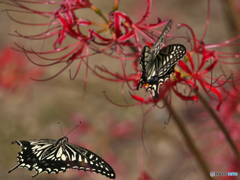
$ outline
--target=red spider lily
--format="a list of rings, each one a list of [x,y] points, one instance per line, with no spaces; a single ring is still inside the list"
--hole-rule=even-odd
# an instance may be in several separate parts
[[[146,43],[155,43],[161,33],[162,32],[155,29],[163,25],[168,21],[161,21],[158,17],[158,21],[154,24],[150,24],[144,23],[150,13],[152,2],[151,0],[147,0],[148,5],[146,11],[138,22],[134,22],[128,15],[121,11],[117,10],[119,1],[115,1],[114,7],[107,17],[100,10],[87,0],[65,0],[61,2],[49,1],[36,1],[36,2],[21,0],[13,0],[5,3],[19,8],[25,10],[6,10],[9,17],[13,20],[19,23],[34,26],[48,26],[48,30],[38,35],[30,36],[25,36],[17,32],[16,36],[22,37],[33,40],[47,39],[55,36],[55,41],[52,42],[53,50],[44,52],[36,52],[33,50],[28,50],[18,45],[18,50],[28,54],[34,54],[50,63],[46,64],[39,64],[29,59],[35,64],[42,67],[51,66],[61,63],[65,66],[57,74],[45,80],[52,79],[69,67],[74,62],[79,60],[78,67],[73,77],[70,69],[70,79],[73,80],[77,75],[83,62],[87,67],[86,71],[85,86],[87,81],[88,68],[97,76],[106,80],[110,81],[126,83],[131,90],[135,90],[138,81],[141,75],[141,71],[138,67],[138,61],[141,50],[143,46],[140,41],[140,36],[143,36]],[[239,43],[230,44],[235,40],[239,39],[240,35],[228,41],[217,44],[206,45],[203,40],[208,28],[210,13],[210,1],[208,1],[208,13],[205,30],[201,39],[197,39],[193,29],[188,25],[181,23],[177,27],[185,27],[191,31],[192,39],[185,37],[193,46],[191,51],[188,51],[187,56],[191,66],[191,71],[185,62],[180,61],[179,65],[184,71],[183,77],[177,78],[176,83],[170,83],[162,86],[160,101],[171,89],[172,91],[183,100],[196,100],[196,96],[190,96],[191,90],[187,96],[183,95],[176,90],[176,84],[182,84],[190,86],[192,90],[197,88],[196,82],[199,82],[204,91],[213,99],[215,98],[210,92],[217,96],[219,102],[217,109],[218,111],[223,100],[223,96],[214,84],[207,82],[213,80],[217,83],[223,82],[206,75],[212,72],[219,62],[223,63],[222,58],[239,57],[240,53],[227,53],[210,50],[213,48],[239,45]],[[123,73],[115,73],[111,72],[104,67],[96,66],[95,69],[88,66],[88,57],[98,54],[101,53],[109,57],[119,59]],[[10,14],[11,11],[22,13],[29,13],[36,14],[51,20],[51,23],[39,24],[33,24],[20,22],[14,19]],[[101,24],[92,20],[86,20],[78,16],[75,12],[84,8],[91,10],[98,14],[105,22]],[[52,4],[58,4],[60,7],[50,12],[46,12],[30,9],[25,4],[47,4],[48,6]],[[126,71],[124,61],[134,60],[133,64],[133,68],[136,72],[131,74]],[[53,59],[42,57],[45,55],[59,52],[67,52],[63,56]],[[61,47],[68,36],[77,41],[70,45]],[[155,101],[148,99],[144,100],[134,95],[139,102],[144,102],[144,104],[155,103]],[[202,55],[201,60],[198,55],[196,61],[197,68],[195,68],[193,54]],[[81,30],[82,26],[89,26],[88,32],[84,33]],[[112,76],[114,78],[109,78],[97,72],[98,69],[104,74]],[[204,66],[213,59],[213,63],[206,68]],[[102,34],[107,32],[111,36],[107,38]],[[133,81],[133,87],[128,83]],[[172,35],[166,35],[168,36],[177,37]]]
[[[177,91],[173,89],[176,94],[183,100],[197,100],[196,96],[190,96],[192,89],[197,90],[197,82],[199,82],[201,86],[208,96],[212,99],[219,101],[219,103],[215,109],[219,110],[223,100],[223,95],[218,87],[222,86],[227,82],[232,82],[228,79],[225,81],[221,81],[220,76],[217,78],[213,78],[212,73],[215,69],[218,63],[230,63],[228,62],[224,62],[220,59],[226,58],[224,59],[233,57],[236,58],[240,57],[240,53],[226,53],[218,51],[211,50],[211,48],[233,46],[240,45],[240,43],[230,44],[234,41],[240,38],[240,35],[230,40],[217,44],[205,45],[203,41],[205,35],[208,28],[210,12],[210,1],[208,1],[208,18],[206,23],[206,27],[201,40],[197,39],[193,30],[191,27],[183,23],[178,25],[178,27],[187,27],[192,34],[192,39],[187,38],[190,43],[193,42],[193,46],[191,52],[187,50],[187,56],[186,60],[190,61],[190,69],[187,64],[182,61],[179,62],[179,66],[182,68],[181,77],[176,83],[171,83],[163,85],[162,84],[162,88],[159,88],[159,92],[162,96],[157,100],[150,98],[145,99],[136,95],[132,95],[133,98],[141,103],[136,104],[144,104],[155,103],[162,99],[165,95],[169,93],[168,91],[178,83],[185,80],[185,85],[191,86],[191,89],[188,96],[181,96]],[[102,72],[113,77],[114,78],[108,78],[101,75],[95,71],[94,73],[98,76],[107,80],[116,82],[133,81],[135,87],[138,82],[141,75],[140,71],[137,67],[138,62],[136,59],[133,63],[133,69],[137,72],[134,74],[123,74],[113,73],[109,71],[104,67],[97,66],[95,70],[99,70]],[[127,16],[121,15],[129,24],[129,26],[132,26],[132,23]],[[197,53],[197,58],[195,64],[194,61],[195,61],[193,55]],[[146,35],[148,31],[146,31],[145,37],[152,40]],[[207,63],[213,61],[211,65],[207,65]],[[217,83],[219,85],[213,85]],[[213,96],[217,96],[217,99]],[[158,22],[157,26],[160,24]],[[198,57],[202,56],[202,58]]]
[[[34,77],[38,78],[42,77],[43,73],[39,68],[31,69],[27,66],[26,59],[26,58],[18,53],[11,50],[12,49],[5,48],[2,52],[0,56],[0,87],[7,89],[11,89],[14,90],[18,88],[19,87],[24,87],[28,84],[32,82],[31,81],[30,77]]]
[[[223,52],[215,50],[211,50],[212,48],[227,47],[240,45],[240,43],[231,43],[240,38],[240,35],[236,36],[236,37],[221,43],[205,45],[204,40],[208,28],[210,15],[210,1],[208,0],[208,12],[206,24],[201,40],[197,39],[196,35],[191,27],[187,25],[182,23],[177,25],[180,27],[185,27],[190,31],[192,35],[192,39],[188,38],[188,41],[193,44],[191,51],[187,51],[187,56],[190,63],[191,70],[184,62],[180,61],[179,66],[190,76],[190,80],[195,83],[194,84],[198,81],[203,89],[206,93],[211,99],[215,99],[210,93],[210,92],[216,95],[218,98],[219,103],[216,109],[219,110],[223,100],[223,96],[220,91],[217,87],[222,86],[227,82],[230,78],[225,81],[220,80],[206,74],[208,73],[212,73],[214,69],[219,63],[232,64],[239,64],[240,62],[235,62],[223,61],[224,59],[235,58],[240,58],[240,53],[231,53]],[[193,57],[194,54],[197,54],[197,68],[195,68]],[[207,64],[207,62],[210,62],[213,61],[208,67],[204,68]],[[220,85],[214,87],[214,82]],[[212,82],[209,82],[206,80],[210,80]],[[198,57],[202,56],[202,58]]]
[[[88,64],[88,57],[99,53],[103,53],[108,56],[120,59],[124,77],[126,80],[126,76],[122,55],[127,56],[125,60],[135,59],[139,56],[139,52],[133,53],[129,53],[124,50],[124,47],[133,46],[140,50],[142,47],[139,41],[139,37],[138,32],[153,43],[154,43],[156,39],[161,33],[153,29],[156,28],[166,23],[166,21],[160,22],[160,18],[156,24],[147,24],[143,23],[149,15],[152,1],[150,0],[147,1],[148,5],[147,10],[139,22],[135,23],[124,13],[120,11],[116,11],[118,4],[117,0],[114,6],[115,11],[110,14],[109,19],[103,15],[101,11],[87,0],[83,1],[75,0],[64,0],[63,2],[47,1],[38,1],[34,2],[21,0],[13,0],[5,3],[22,9],[26,11],[16,10],[6,10],[9,17],[16,22],[27,25],[36,26],[48,26],[48,30],[40,34],[32,36],[25,36],[19,33],[11,35],[22,37],[33,40],[46,39],[56,36],[55,40],[53,43],[54,51],[36,52],[33,50],[27,50],[20,46],[18,46],[20,51],[37,55],[37,56],[51,63],[45,64],[39,64],[32,61],[33,63],[42,67],[50,66],[61,63],[65,63],[67,65],[55,75],[47,80],[54,78],[71,65],[75,60],[80,59],[79,65],[75,74],[72,78],[70,73],[71,80],[75,78],[80,68],[82,61],[86,58],[86,64]],[[41,24],[22,23],[16,20],[8,13],[12,11],[23,13],[27,13],[36,14],[50,19],[51,23]],[[105,23],[106,24],[100,24],[90,20],[86,20],[79,17],[74,12],[83,8],[88,8],[94,11],[102,17]],[[61,7],[51,12],[45,12],[31,9],[23,4],[39,4],[59,4]],[[63,56],[55,59],[51,59],[41,56],[44,55],[66,51],[71,48],[73,48]],[[82,26],[89,26],[92,25],[101,27],[101,30],[89,29],[87,34],[83,34],[80,30]],[[61,48],[63,42],[68,36],[76,40],[76,43]],[[108,31],[112,38],[106,38],[101,35],[101,33],[107,31]],[[113,55],[111,51],[110,54],[106,51],[111,49],[117,52],[117,56]],[[93,50],[96,52],[90,53],[88,50]],[[151,34],[153,32],[158,34],[158,35]],[[60,46],[58,49],[56,45]],[[87,71],[86,73],[86,80],[87,78]],[[128,81],[126,81],[129,87]],[[121,30],[122,27],[124,31]]]
[[[100,75],[93,70],[94,74],[102,78],[113,81],[118,81],[127,82],[128,86],[133,90],[130,86],[128,82],[133,80],[135,86],[141,74],[136,65],[136,60],[139,56],[139,52],[133,53],[127,53],[124,49],[124,47],[132,46],[139,50],[143,49],[139,40],[138,32],[145,37],[149,42],[155,43],[161,32],[153,30],[163,25],[168,21],[161,22],[160,18],[156,24],[148,24],[144,23],[150,12],[152,0],[148,0],[148,6],[146,11],[141,20],[136,23],[133,22],[129,16],[120,11],[115,11],[110,14],[109,20],[94,6],[88,1],[74,1],[66,0],[63,2],[48,1],[49,4],[59,4],[62,6],[53,12],[48,12],[36,11],[28,8],[22,3],[32,3],[43,4],[47,2],[33,2],[18,0],[14,1],[10,1],[14,4],[6,3],[26,10],[26,13],[31,13],[40,15],[51,19],[53,21],[49,24],[37,24],[40,25],[52,25],[54,26],[45,32],[34,36],[24,36],[19,33],[15,36],[18,36],[30,39],[46,39],[56,35],[58,36],[53,43],[54,50],[46,52],[36,52],[32,50],[27,50],[19,46],[20,50],[26,53],[26,54],[31,53],[35,54],[40,57],[51,62],[50,64],[44,65],[38,64],[34,62],[29,58],[34,64],[41,66],[49,66],[61,63],[68,63],[60,72],[48,79],[55,77],[72,64],[76,59],[80,59],[79,65],[75,74],[72,78],[70,73],[71,80],[75,78],[80,68],[82,61],[88,66],[88,56],[99,53],[103,53],[111,57],[120,59],[121,65],[123,71],[122,75],[112,73],[104,68],[95,67],[105,73],[115,76],[116,80],[112,80]],[[89,20],[85,20],[76,16],[75,11],[82,8],[91,8],[103,18],[106,24],[102,25]],[[125,60],[135,59],[133,65],[137,73],[132,75],[126,74],[122,56],[127,56]],[[50,59],[40,56],[42,55],[52,53],[56,53],[60,51],[64,51],[70,48],[74,48],[72,50],[62,57],[55,59]],[[89,28],[87,36],[80,31],[80,26],[88,26],[92,24],[104,27],[104,29],[97,31]],[[77,42],[71,45],[61,48],[57,48],[57,45],[61,46],[67,35],[77,40]],[[109,31],[113,38],[106,38],[100,35],[102,31]],[[107,53],[107,50],[111,49],[112,48],[117,51],[118,56]],[[95,45],[106,46],[105,48],[96,48]],[[89,52],[90,49],[97,51],[91,54]],[[6,11],[10,18],[14,20],[10,15],[8,9]],[[87,58],[85,63],[84,58]],[[86,78],[87,80],[87,73]],[[13,10],[19,12],[19,11]]]
[[[179,65],[183,71],[187,73],[186,77],[187,76],[190,77],[189,81],[190,81],[194,84],[193,89],[196,84],[197,80],[198,81],[205,92],[213,99],[216,99],[208,92],[211,92],[218,96],[219,100],[219,103],[216,109],[219,110],[220,107],[223,99],[222,100],[222,95],[218,89],[204,79],[205,78],[211,79],[212,77],[207,76],[206,74],[213,71],[217,64],[217,62],[216,60],[209,66],[203,69],[202,69],[206,62],[205,57],[203,57],[200,65],[195,72],[193,59],[189,52],[187,50],[187,56],[189,59],[189,60],[191,67],[191,71],[190,69],[187,65],[187,64],[182,61],[179,61]]]

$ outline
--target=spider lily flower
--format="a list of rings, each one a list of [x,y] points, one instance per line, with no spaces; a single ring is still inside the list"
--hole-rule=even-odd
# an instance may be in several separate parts
[[[206,93],[210,98],[219,102],[215,110],[219,110],[223,100],[223,94],[218,87],[222,86],[227,82],[231,82],[230,79],[231,75],[230,74],[228,79],[224,81],[219,78],[223,75],[221,75],[217,78],[212,78],[212,73],[217,66],[217,65],[222,62],[219,60],[219,52],[214,51],[212,50],[208,50],[204,44],[204,43],[197,40],[194,34],[194,32],[192,32],[195,39],[195,44],[199,44],[196,42],[200,42],[198,47],[197,45],[196,46],[197,48],[194,47],[191,52],[187,51],[187,55],[186,59],[188,59],[186,63],[182,61],[179,61],[179,66],[182,70],[182,76],[191,81],[196,85],[197,82],[199,82],[201,86]],[[193,56],[195,53],[199,54],[203,57],[201,59],[197,58],[197,68],[194,63],[194,59]],[[219,98],[217,99],[215,98],[212,94],[213,94]],[[188,61],[191,64],[187,65]],[[211,63],[209,66],[209,62]],[[216,84],[218,85],[213,85]]]
[[[82,62],[86,64],[88,70],[88,57],[101,53],[102,53],[112,58],[116,58],[120,60],[123,73],[125,80],[127,76],[125,70],[123,61],[128,60],[132,60],[139,56],[139,52],[130,53],[124,50],[124,48],[134,47],[140,51],[142,47],[139,41],[139,34],[143,35],[146,38],[153,43],[156,41],[157,36],[151,33],[153,31],[154,33],[161,34],[161,33],[153,29],[163,25],[167,22],[165,21],[161,22],[160,18],[156,24],[148,24],[144,23],[150,12],[152,0],[147,0],[148,6],[146,11],[142,18],[138,22],[134,23],[131,18],[121,11],[117,11],[118,2],[117,0],[114,6],[114,10],[110,13],[109,17],[104,16],[100,10],[87,0],[65,0],[61,2],[53,1],[37,1],[35,2],[19,0],[14,0],[16,1],[4,2],[3,3],[20,8],[20,10],[13,10],[9,9],[5,10],[8,16],[14,21],[21,24],[33,26],[41,26],[48,27],[46,31],[39,34],[30,36],[21,34],[17,32],[11,35],[33,40],[43,40],[55,37],[55,41],[52,41],[53,51],[38,52],[34,50],[28,50],[21,46],[17,45],[19,51],[21,51],[27,54],[34,54],[38,57],[44,59],[47,64],[40,64],[29,58],[34,64],[43,67],[49,67],[60,63],[64,66],[58,73],[51,77],[44,80],[49,80],[57,76],[71,65],[75,61],[79,60],[79,64],[74,75],[72,76],[70,71],[70,76],[71,80],[75,79],[80,69]],[[11,11],[22,13],[35,14],[49,19],[50,23],[27,23],[18,21],[11,16]],[[91,10],[98,14],[104,20],[103,24],[95,22],[94,20],[87,20],[78,16],[75,12],[84,8]],[[61,6],[53,11],[47,12],[38,10],[34,10],[28,7],[28,4],[43,5],[49,6],[54,5],[58,5]],[[75,43],[63,47],[63,42],[70,37],[75,40]],[[46,58],[47,55],[60,53],[59,52],[66,53],[58,58]],[[81,26],[88,26],[89,30],[85,33],[81,32]],[[111,35],[111,38],[107,38],[102,35],[105,32]],[[118,54],[116,55],[112,54],[114,50]],[[91,24],[95,28],[90,28]],[[125,81],[129,87],[128,81]],[[125,60],[122,56],[126,56]],[[86,71],[86,80],[87,76],[87,69]]]
[[[43,40],[50,39],[55,36],[55,40],[52,42],[53,50],[42,52],[38,52],[33,50],[28,50],[21,46],[17,44],[18,49],[17,50],[25,53],[28,57],[31,62],[38,66],[42,67],[46,67],[62,63],[64,66],[58,73],[51,77],[43,80],[49,80],[57,76],[66,69],[76,60],[80,59],[78,67],[73,77],[70,69],[70,78],[71,80],[75,79],[78,72],[85,57],[86,64],[88,64],[88,57],[97,52],[89,53],[89,50],[92,48],[89,43],[92,37],[91,32],[85,36],[80,30],[80,26],[88,26],[92,23],[82,18],[78,18],[75,14],[75,10],[83,8],[89,8],[94,6],[86,0],[80,1],[63,0],[63,2],[51,1],[39,1],[33,2],[29,1],[15,0],[16,1],[4,2],[3,3],[25,10],[5,10],[10,18],[14,21],[21,24],[33,26],[41,26],[48,27],[46,31],[39,34],[34,35],[30,36],[21,34],[17,32],[11,35],[28,39],[33,40]],[[42,17],[50,19],[52,21],[49,23],[26,23],[15,20],[10,14],[11,11],[22,13],[28,13],[42,16]],[[56,4],[61,7],[51,12],[40,11],[31,9],[24,4],[49,5]],[[29,58],[28,54],[33,54],[43,59],[48,64],[40,64],[36,62]],[[64,41],[69,37],[76,39],[75,43],[62,47],[61,47]],[[57,58],[47,58],[46,55],[53,54],[57,54],[60,52],[65,52],[65,55]],[[86,72],[86,81],[87,79],[87,70]]]
[[[205,68],[203,68],[205,64],[208,61],[205,61],[205,57],[203,57],[201,63],[195,71],[194,66],[193,58],[189,52],[187,52],[187,58],[188,58],[190,63],[190,67],[188,67],[188,65],[182,61],[180,59],[179,63],[179,67],[184,71],[182,71],[185,77],[194,84],[191,88],[195,88],[197,81],[198,81],[203,89],[210,98],[216,100],[216,98],[212,96],[209,92],[211,92],[217,96],[218,98],[219,103],[216,109],[219,110],[223,100],[222,95],[219,89],[216,88],[213,84],[209,83],[206,79],[213,79],[212,77],[207,75],[206,74],[213,71],[217,64],[217,62],[216,60],[210,65]],[[214,80],[218,80],[216,79],[214,79]]]
[[[43,75],[43,71],[42,71],[38,68],[31,68],[27,65],[26,58],[22,55],[18,55],[20,54],[8,48],[6,48],[2,50],[0,57],[0,87],[1,87],[5,89],[14,90],[21,87],[25,87],[27,85],[31,83],[31,77],[38,78],[42,77]]]
[[[83,63],[87,65],[85,83],[86,86],[88,70],[90,69],[93,73],[99,77],[109,81],[126,83],[131,90],[135,90],[137,82],[141,76],[141,71],[138,67],[138,60],[143,46],[140,41],[142,35],[146,43],[150,45],[155,43],[162,32],[156,29],[166,24],[167,20],[163,21],[159,20],[154,24],[147,24],[145,22],[150,13],[152,2],[151,0],[147,0],[147,7],[145,12],[142,17],[138,22],[134,22],[128,15],[118,9],[118,1],[116,1],[113,10],[106,16],[95,6],[87,0],[65,0],[61,2],[53,1],[33,1],[16,0],[4,3],[21,9],[19,10],[6,10],[6,12],[11,19],[21,24],[33,26],[43,26],[48,27],[46,31],[36,35],[31,36],[23,35],[18,32],[12,35],[32,40],[42,40],[49,39],[53,37],[56,39],[52,41],[53,50],[42,52],[38,52],[33,50],[29,50],[17,44],[18,50],[27,54],[34,54],[38,57],[42,58],[48,64],[40,64],[29,58],[34,64],[43,67],[47,67],[59,64],[63,65],[62,69],[52,77],[45,79],[46,80],[52,79],[71,66],[74,62],[79,61],[77,69],[74,74],[70,71],[70,80],[75,79]],[[187,58],[190,63],[190,68],[187,67],[187,63],[180,61],[179,65],[184,71],[181,83],[186,79],[190,81],[185,83],[189,84],[193,90],[197,88],[196,82],[200,82],[201,87],[212,99],[216,98],[209,93],[209,91],[218,97],[219,104],[216,109],[219,109],[223,98],[216,86],[206,80],[221,82],[206,74],[213,71],[218,63],[224,63],[221,59],[233,57],[239,57],[240,53],[228,53],[212,50],[212,48],[240,45],[237,43],[231,43],[240,38],[240,35],[228,41],[216,44],[205,44],[203,40],[205,36],[209,22],[210,7],[208,10],[208,17],[205,30],[201,39],[197,39],[193,29],[188,25],[181,23],[177,27],[184,27],[191,31],[192,38],[187,38],[191,45],[193,44],[191,51],[188,50]],[[89,57],[101,53],[112,58],[119,59],[122,73],[111,72],[104,67],[96,66],[92,69],[88,64]],[[14,19],[11,15],[11,11],[22,13],[29,13],[41,16],[50,20],[50,23],[41,23],[37,24],[21,22]],[[96,13],[103,19],[104,23],[95,22],[94,20],[82,18],[75,12],[82,9],[87,9]],[[47,12],[32,9],[27,6],[28,4],[43,5],[49,6],[52,5],[60,5],[57,9]],[[136,72],[131,74],[126,71],[124,62],[133,60],[133,68]],[[63,46],[64,41],[68,38],[72,38],[75,42],[67,46]],[[193,56],[194,54],[198,54],[203,57],[196,59],[198,66],[195,70]],[[61,57],[55,58],[46,58],[47,55],[60,53],[64,53]],[[190,96],[190,91],[188,96],[177,94],[182,99],[197,99],[193,96]],[[81,30],[83,26],[88,26],[88,31],[83,33]],[[214,62],[206,68],[203,67],[212,60]],[[105,37],[104,33],[106,33],[111,36]],[[104,75],[109,75],[114,78],[109,78]],[[133,87],[128,83],[133,81]],[[130,49],[134,47],[134,52]],[[171,87],[177,85],[173,83]],[[102,71],[101,75],[98,70]]]

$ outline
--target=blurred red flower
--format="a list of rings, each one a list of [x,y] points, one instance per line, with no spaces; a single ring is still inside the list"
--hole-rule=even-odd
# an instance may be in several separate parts
[[[3,49],[0,55],[0,87],[11,90],[14,90],[20,87],[24,87],[32,82],[33,82],[30,78],[34,77],[35,78],[39,78],[43,76],[43,71],[38,68],[29,68],[27,61],[25,56],[19,53],[8,48],[4,48],[6,49]]]

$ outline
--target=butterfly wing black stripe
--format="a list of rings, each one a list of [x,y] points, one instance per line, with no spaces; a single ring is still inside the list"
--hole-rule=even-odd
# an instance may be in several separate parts
[[[153,61],[159,53],[162,45],[167,34],[170,30],[171,29],[171,25],[172,21],[170,20],[162,32],[161,36],[159,38],[156,43],[152,48],[151,50],[152,56]]]
[[[66,149],[69,153],[70,154],[75,152],[73,151],[77,152],[76,155],[76,159],[74,162],[78,164],[80,170],[96,172],[97,173],[99,173],[111,179],[115,179],[116,176],[114,171],[110,165],[100,157],[94,153],[84,148],[77,146],[73,144],[67,143],[69,144],[66,144],[67,149]],[[76,164],[72,166],[76,168],[77,168]]]
[[[149,56],[151,55],[150,52],[150,47],[146,45],[142,50],[142,52],[140,56],[140,65],[142,66],[142,70],[144,71],[146,66],[148,62]]]
[[[185,55],[186,51],[186,47],[180,44],[174,44],[165,47],[160,50],[159,54],[156,58],[155,63],[155,70],[158,76],[164,76],[171,68],[174,65]]]

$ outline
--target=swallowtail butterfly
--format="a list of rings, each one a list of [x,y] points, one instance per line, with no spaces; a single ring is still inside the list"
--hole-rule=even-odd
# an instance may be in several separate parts
[[[68,143],[68,139],[66,136],[57,140],[48,139],[13,141],[12,144],[16,143],[17,145],[22,146],[22,151],[18,153],[17,160],[18,158],[18,164],[13,168],[9,172],[9,173],[19,167],[26,167],[29,171],[34,170],[37,172],[31,177],[34,177],[43,172],[47,172],[48,174],[53,173],[65,172],[68,169],[76,169],[85,171],[89,171],[99,173],[114,180],[116,176],[114,171],[110,165],[97,155],[90,151],[82,147],[72,144]]]
[[[146,88],[146,91],[150,90],[156,100],[159,96],[158,89],[159,85],[165,83],[166,80],[170,78],[171,75],[174,71],[174,67],[177,62],[185,55],[186,51],[186,47],[180,44],[175,44],[169,45],[161,49],[161,47],[168,32],[170,31],[171,27],[171,23],[172,21],[170,20],[162,32],[162,33],[155,45],[154,44],[151,50],[149,46],[144,47],[140,56],[140,64],[142,67],[142,75],[139,81],[137,86],[137,90],[143,86],[144,84]]]

